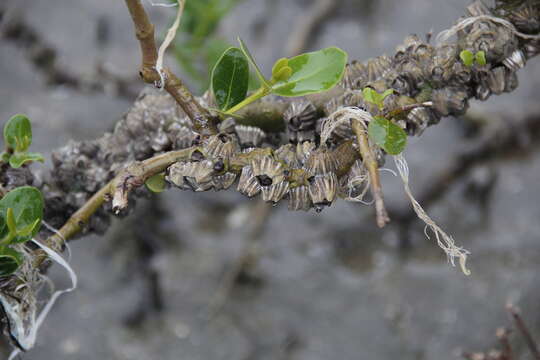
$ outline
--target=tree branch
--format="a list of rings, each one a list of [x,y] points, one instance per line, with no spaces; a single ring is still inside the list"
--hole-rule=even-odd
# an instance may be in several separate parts
[[[156,69],[156,65],[158,58],[158,53],[154,36],[154,26],[150,21],[148,16],[140,0],[125,0],[127,6],[134,24],[136,36],[139,41],[142,55],[142,66],[140,71],[140,75],[145,82],[163,87],[177,102],[192,121],[195,129],[200,132],[216,133],[217,122],[210,112],[199,104],[199,103],[179,78],[174,75],[169,69],[163,68],[163,74],[159,74]],[[165,83],[161,84],[162,77]]]

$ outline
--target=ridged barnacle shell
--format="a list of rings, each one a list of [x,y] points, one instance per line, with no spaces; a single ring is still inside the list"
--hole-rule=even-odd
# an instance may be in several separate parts
[[[506,73],[507,69],[504,67],[497,67],[487,72],[487,76],[484,78],[485,84],[490,90],[494,94],[498,95],[504,92],[506,85]]]
[[[310,196],[315,208],[318,213],[326,206],[330,206],[335,198],[338,186],[338,181],[336,175],[333,173],[327,173],[322,175],[316,175],[310,178],[309,191]]]
[[[430,109],[425,107],[418,107],[411,110],[407,115],[406,130],[409,135],[413,135],[420,136],[426,128],[431,125],[439,122],[440,118]]]
[[[461,115],[465,113],[468,107],[467,93],[462,90],[458,88],[446,87],[441,89],[437,89],[432,92],[432,96],[433,108],[443,116],[454,115]]]
[[[214,165],[212,161],[208,160],[202,160],[204,161],[192,162],[178,162],[170,166],[167,171],[166,180],[176,186],[184,190],[205,191],[209,189],[213,186],[212,181],[212,176],[214,173]]]
[[[269,186],[261,186],[263,200],[267,202],[271,202],[275,204],[278,202],[286,195],[289,188],[289,181],[282,181],[278,183],[274,183]]]
[[[218,126],[219,133],[223,133],[230,134],[235,132],[236,120],[232,117],[227,117],[227,118],[220,122]]]
[[[241,175],[238,183],[237,190],[241,193],[249,197],[252,197],[256,195],[260,192],[261,188],[257,179],[253,174],[251,166],[244,166],[242,169]]]
[[[240,148],[235,138],[232,136],[225,134],[219,134],[210,136],[205,142],[204,145],[204,149],[207,155],[211,157],[216,157],[227,158],[232,156],[241,149]]]
[[[430,78],[433,85],[437,87],[441,86],[449,80],[452,74],[453,66],[458,56],[458,47],[454,44],[442,44],[435,49],[435,53],[431,62],[424,69],[427,73],[425,74],[426,78]]]
[[[509,56],[517,49],[518,41],[512,30],[499,24],[489,21],[480,20],[475,22],[464,31],[458,33],[458,43],[462,49],[466,49],[474,53],[480,51],[484,51],[486,56],[487,62],[492,64],[499,63]]]
[[[468,6],[466,8],[469,15],[473,17],[484,15],[491,15],[491,12],[487,6],[481,1],[474,1],[473,3]]]
[[[312,152],[305,163],[304,166],[307,172],[313,175],[322,174],[333,172],[337,170],[339,166],[339,162],[331,151],[323,148],[319,148]]]
[[[275,157],[280,160],[287,164],[289,168],[298,168],[302,166],[302,165],[297,157],[296,152],[296,145],[290,144],[285,144],[280,147],[274,151]]]
[[[271,156],[266,155],[255,158],[251,162],[251,167],[254,175],[262,187],[266,186],[270,186],[281,182],[285,179],[284,168],[283,164],[273,159]]]
[[[368,81],[368,76],[367,67],[363,64],[357,61],[352,61],[351,63],[347,64],[345,72],[342,80],[340,86],[346,89],[360,89],[365,86]]]
[[[516,71],[522,68],[526,65],[526,58],[524,53],[522,50],[518,49],[513,52],[510,56],[503,60],[503,64],[510,70],[515,72]]]
[[[198,135],[190,128],[185,126],[178,123],[172,123],[167,130],[167,135],[170,139],[173,145],[173,148],[178,149],[183,149],[192,146],[193,141]]]
[[[256,147],[260,146],[265,139],[266,135],[264,131],[257,127],[242,125],[235,125],[235,131],[238,137],[240,145],[243,147]]]
[[[292,102],[283,115],[286,125],[289,141],[293,143],[308,141],[315,141],[315,127],[318,116],[318,112],[312,102],[306,99]]]
[[[453,84],[462,85],[467,84],[472,80],[473,76],[471,69],[471,68],[465,65],[461,62],[457,62],[453,64],[452,72],[452,76],[451,81]]]
[[[376,58],[369,60],[366,65],[367,69],[367,82],[370,83],[375,81],[383,77],[386,72],[392,67],[392,62],[390,58],[385,55],[383,55]]]
[[[507,11],[504,15],[510,22],[514,24],[519,31],[530,34],[537,34],[540,30],[540,5],[537,1],[536,4],[528,3],[524,2],[520,7]]]
[[[309,187],[304,185],[289,189],[288,209],[292,211],[301,211],[299,210],[308,211],[312,207],[312,203],[311,198],[309,194]]]
[[[212,178],[212,182],[213,186],[216,191],[221,190],[225,190],[232,186],[234,182],[236,179],[236,174],[229,172],[224,173],[226,174],[215,176]]]
[[[316,148],[316,147],[315,143],[311,142],[305,142],[301,143],[298,143],[296,147],[296,155],[298,160],[302,165],[306,163],[307,159],[311,156],[311,154]]]

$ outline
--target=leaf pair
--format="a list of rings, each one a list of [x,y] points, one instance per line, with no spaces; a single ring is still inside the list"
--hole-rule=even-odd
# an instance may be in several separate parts
[[[242,107],[264,96],[272,93],[278,95],[288,97],[301,96],[326,91],[335,86],[343,76],[347,59],[347,54],[339,48],[333,47],[314,52],[303,54],[289,59],[281,57],[273,66],[271,79],[269,80],[264,76],[244,43],[239,38],[240,48],[232,47],[226,50],[213,68],[211,83],[213,93],[220,110],[226,112],[233,113]],[[260,89],[254,92],[250,97],[246,98],[249,80],[249,63],[253,66],[261,85]]]
[[[0,160],[4,162],[9,162],[10,166],[17,169],[27,162],[36,161],[44,162],[44,159],[42,155],[38,153],[32,153],[27,151],[32,143],[32,132],[30,120],[24,115],[19,114],[12,117],[6,124],[3,132],[6,149],[7,150],[0,155]]]
[[[44,204],[42,194],[36,187],[24,186],[15,189],[7,193],[0,201],[0,276],[5,276],[9,275],[15,271],[21,263],[22,255],[13,249],[8,245],[23,243],[30,240],[39,230],[43,215],[43,210]]]
[[[487,64],[486,55],[484,51],[479,51],[474,54],[470,51],[468,50],[465,50],[461,51],[459,56],[462,61],[466,66],[471,67],[475,64],[479,66],[483,66]]]

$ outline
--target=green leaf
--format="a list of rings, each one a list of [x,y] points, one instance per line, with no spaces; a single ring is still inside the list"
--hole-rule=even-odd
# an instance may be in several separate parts
[[[460,55],[459,55],[462,61],[465,65],[470,67],[473,65],[474,61],[474,56],[472,52],[468,50],[464,50],[460,52]]]
[[[287,58],[279,58],[274,64],[272,68],[272,77],[276,79],[276,75],[283,67],[288,66],[289,59]]]
[[[289,59],[288,65],[292,70],[292,74],[287,80],[278,82],[272,86],[272,92],[278,95],[289,97],[299,96],[326,91],[335,86],[341,79],[344,73],[347,60],[347,54],[342,50],[336,47],[331,47],[314,52],[306,53]]]
[[[44,158],[41,154],[37,153],[34,153],[24,152],[22,153],[16,153],[12,155],[9,159],[9,163],[12,168],[17,168],[21,167],[24,163],[35,161],[44,162]]]
[[[267,87],[271,87],[269,82],[265,77],[249,51],[247,47],[241,38],[237,37],[238,41],[240,44],[240,48],[241,50],[244,54],[255,70],[257,77],[258,77],[261,84]]]
[[[7,163],[9,162],[9,157],[10,159],[11,154],[9,154],[9,153],[5,151],[0,154],[0,161]]]
[[[151,191],[155,193],[159,193],[163,192],[166,188],[165,174],[161,173],[153,176],[148,179],[145,183],[146,187]]]
[[[403,129],[390,121],[382,117],[375,117],[375,119],[369,123],[368,130],[369,138],[377,145],[385,150],[388,154],[395,155],[399,154],[404,150],[407,143],[407,135]]]
[[[293,72],[292,68],[288,66],[284,66],[273,75],[272,80],[277,81],[275,82],[282,81],[286,81],[292,76],[292,72]]]
[[[8,276],[14,273],[19,267],[23,261],[23,257],[20,253],[13,249],[3,246],[5,247],[0,247],[0,277]]]
[[[32,140],[32,133],[30,120],[24,115],[19,114],[14,116],[8,121],[4,127],[4,140],[6,144],[11,150],[19,152],[25,152],[31,144]]]
[[[482,51],[478,51],[475,55],[475,58],[476,64],[480,65],[478,66],[483,66],[487,64],[485,52],[481,50]]]
[[[382,100],[384,101],[385,98],[390,95],[393,94],[394,90],[392,89],[389,89],[385,90],[382,94]]]
[[[214,67],[211,78],[211,84],[213,93],[216,101],[220,109],[225,111],[237,104],[245,99],[247,93],[249,80],[249,65],[244,55],[240,49],[232,47],[225,51]]]
[[[362,94],[365,101],[378,105],[379,103],[379,95],[374,89],[367,87],[362,90]]]
[[[8,209],[12,209],[17,235],[13,240],[10,239],[9,243],[18,243],[27,241],[39,231],[41,221],[43,217],[43,210],[44,204],[41,192],[36,188],[28,186],[24,186],[15,189],[7,193],[0,201],[0,239],[5,239],[9,235],[8,218]]]

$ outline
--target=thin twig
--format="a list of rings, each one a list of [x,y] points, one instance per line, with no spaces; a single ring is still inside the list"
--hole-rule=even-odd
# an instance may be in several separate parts
[[[375,203],[377,225],[382,228],[390,221],[389,217],[385,208],[383,197],[382,187],[380,181],[377,161],[367,138],[365,130],[360,121],[353,119],[351,122],[352,128],[357,138],[359,146],[359,150],[362,157],[363,162],[369,173],[371,185],[371,190]]]
[[[123,170],[113,179],[92,196],[81,208],[77,210],[59,230],[58,233],[53,234],[45,241],[45,245],[53,249],[58,250],[62,248],[65,241],[80,232],[88,222],[91,216],[109,199],[113,199],[113,211],[117,213],[126,208],[128,203],[128,194],[135,188],[143,185],[148,178],[163,171],[172,164],[178,161],[186,159],[192,152],[193,148],[188,148],[181,150],[168,152],[143,161],[133,163]],[[42,251],[37,249],[34,261],[34,266],[38,267],[48,256]]]
[[[521,333],[524,338],[527,345],[533,356],[536,360],[540,360],[540,352],[536,343],[529,330],[523,320],[518,309],[511,304],[507,304],[507,309],[512,316],[516,326]]]
[[[496,336],[501,344],[502,348],[502,355],[504,360],[512,360],[513,358],[513,353],[511,345],[509,341],[509,336],[510,332],[508,329],[504,328],[500,328],[496,330]]]
[[[163,87],[176,101],[192,121],[195,129],[200,132],[205,131],[212,133],[216,133],[216,119],[213,118],[207,109],[203,108],[179,78],[174,75],[168,68],[163,68],[161,72],[156,69],[158,54],[154,36],[154,26],[150,21],[148,16],[140,0],[125,0],[135,27],[136,36],[139,41],[142,55],[142,66],[140,71],[140,75],[145,82]],[[165,84],[161,84],[161,79],[164,79]]]

